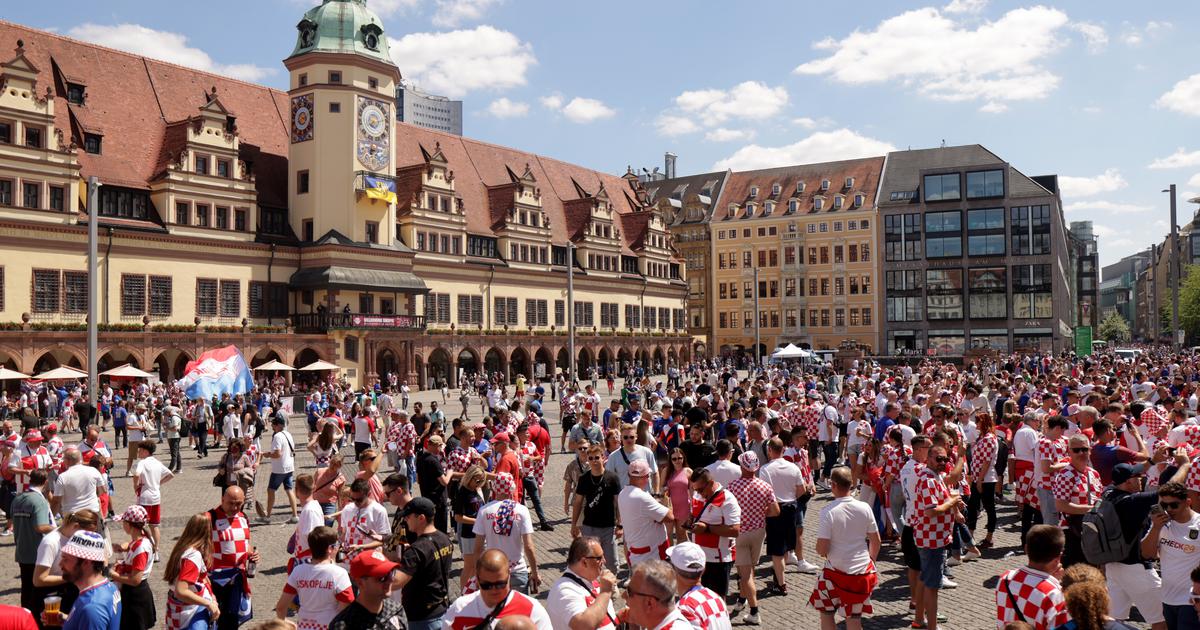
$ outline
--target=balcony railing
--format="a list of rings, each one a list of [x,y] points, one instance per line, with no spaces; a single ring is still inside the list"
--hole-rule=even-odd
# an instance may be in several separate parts
[[[425,328],[425,317],[421,315],[394,315],[351,313],[306,313],[291,315],[292,325],[297,332],[325,332],[332,329],[385,329],[423,332]]]

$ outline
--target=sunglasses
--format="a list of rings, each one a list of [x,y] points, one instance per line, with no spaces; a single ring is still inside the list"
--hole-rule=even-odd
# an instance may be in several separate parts
[[[950,458],[945,456],[940,456],[935,458],[935,460],[939,463],[945,463],[950,461]]]
[[[636,591],[630,587],[624,588],[625,598],[627,600],[632,596],[641,596],[645,597],[656,598],[656,595]]]
[[[1165,510],[1171,510],[1179,508],[1182,504],[1182,502],[1176,501],[1170,502],[1160,502],[1159,505]]]
[[[503,589],[508,587],[509,582],[506,578],[505,580],[490,582],[479,581],[478,585],[480,589],[486,591]]]
[[[1081,454],[1090,452],[1091,448],[1089,447],[1077,447],[1071,449],[1072,453]]]
[[[602,562],[604,560],[604,556],[602,553],[601,555],[595,556],[585,556],[584,558],[589,560],[593,560],[598,562]]]
[[[636,435],[623,435],[622,438],[624,440],[632,440],[636,439]]]
[[[598,461],[602,459],[600,456],[589,456],[588,459],[590,461]]]

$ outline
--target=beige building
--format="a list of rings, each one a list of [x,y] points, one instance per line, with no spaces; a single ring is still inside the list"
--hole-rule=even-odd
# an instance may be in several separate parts
[[[710,222],[712,253],[710,260],[713,313],[713,353],[721,356],[754,354],[756,326],[763,355],[787,343],[818,349],[836,348],[847,339],[872,349],[878,348],[877,231],[874,224],[876,195],[884,159],[880,157],[743,172],[729,172]]]
[[[352,382],[365,383],[391,373],[421,386],[482,369],[508,374],[549,374],[568,365],[566,327],[566,263],[574,258],[578,367],[636,362],[666,365],[692,356],[684,319],[685,284],[666,225],[635,182],[551,159],[395,122],[395,86],[401,75],[390,59],[382,23],[358,0],[327,0],[300,20],[295,49],[285,61],[290,90],[283,92],[104,48],[0,21],[0,44],[14,47],[0,68],[0,363],[25,372],[87,363],[83,331],[90,287],[99,301],[101,368],[129,362],[167,378],[179,378],[187,361],[208,348],[237,344],[253,365],[274,358],[298,365],[321,359],[337,363]],[[98,177],[99,278],[90,284],[86,270],[87,177]]]

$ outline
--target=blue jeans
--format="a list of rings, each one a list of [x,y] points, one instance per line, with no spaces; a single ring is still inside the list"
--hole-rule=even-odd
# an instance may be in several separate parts
[[[949,546],[934,549],[918,548],[921,566],[920,573],[920,581],[926,588],[941,589],[945,568],[945,563]]]
[[[1168,630],[1195,630],[1200,629],[1200,620],[1194,607],[1190,605],[1172,605],[1162,604],[1163,612],[1166,624]]]
[[[529,593],[529,571],[524,571],[522,572],[510,572],[510,587],[515,591],[528,595]]]
[[[438,616],[438,618],[420,621],[411,621],[410,619],[408,626],[409,630],[442,630],[443,626],[442,618]]]

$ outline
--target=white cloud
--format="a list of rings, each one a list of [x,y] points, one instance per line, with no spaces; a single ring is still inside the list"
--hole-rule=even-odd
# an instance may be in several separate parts
[[[853,85],[901,82],[930,98],[946,101],[1012,101],[1044,98],[1058,86],[1060,78],[1040,64],[1063,45],[1060,30],[1069,25],[1065,12],[1041,6],[1011,10],[996,20],[969,24],[946,15],[931,7],[909,11],[883,21],[872,31],[857,31],[845,36],[821,40],[814,45],[817,50],[829,52],[829,56],[800,64],[793,72],[803,75],[826,75],[838,82]]]
[[[526,84],[528,70],[538,63],[530,45],[510,32],[483,25],[475,28],[433,33],[411,33],[399,39],[389,39],[389,45],[393,60],[407,79],[413,80],[425,90],[457,99],[472,91],[505,89]]]
[[[813,129],[818,125],[818,121],[810,117],[800,117],[792,119],[792,124],[793,124],[806,129]]]
[[[1188,115],[1200,116],[1200,74],[1194,74],[1174,84],[1172,89],[1162,95],[1156,102],[1157,106]]]
[[[114,25],[84,23],[69,30],[68,35],[75,38],[180,65],[252,82],[260,81],[265,77],[277,71],[273,68],[260,67],[252,64],[219,64],[205,51],[188,45],[187,37],[182,34],[152,29],[136,24],[125,23]]]
[[[1154,208],[1152,206],[1132,203],[1114,202],[1102,200],[1085,201],[1070,202],[1064,206],[1064,212],[1074,212],[1083,210],[1116,213],[1132,213],[1145,212]],[[1060,176],[1060,187],[1062,178]]]
[[[1183,147],[1179,147],[1174,153],[1166,157],[1156,159],[1146,167],[1152,169],[1170,169],[1200,166],[1200,151],[1186,151]]]
[[[506,97],[502,97],[493,101],[487,108],[488,113],[493,116],[501,119],[522,117],[528,114],[530,108],[528,104],[523,102],[513,101]]]
[[[562,108],[563,102],[563,98],[559,95],[550,95],[539,98],[540,103],[545,107],[549,109],[558,110]]]
[[[1107,45],[1109,41],[1108,35],[1104,28],[1097,24],[1086,22],[1076,22],[1070,27],[1081,34],[1086,42],[1088,51],[1094,54],[1103,50]]]
[[[745,141],[752,139],[755,135],[754,131],[750,130],[720,128],[716,128],[705,133],[705,139],[709,141],[716,142]]]
[[[656,120],[655,125],[658,132],[661,135],[670,137],[694,133],[700,131],[701,127],[689,118],[677,115],[663,114]]]
[[[1173,28],[1173,24],[1165,21],[1152,21],[1147,22],[1145,26],[1140,28],[1127,24],[1121,36],[1122,42],[1129,46],[1137,47],[1147,40],[1155,39],[1165,31]]]
[[[1113,192],[1127,187],[1128,183],[1116,168],[1109,168],[1099,175],[1088,177],[1060,176],[1058,182],[1063,197],[1084,197]]]
[[[986,103],[979,108],[979,111],[983,113],[1002,113],[1007,111],[1010,107],[1005,103],[992,100]]]
[[[575,97],[559,110],[570,121],[583,124],[589,123],[599,120],[613,117],[617,112],[599,100],[581,97]]]
[[[958,13],[980,13],[986,6],[988,0],[952,0],[949,4],[945,6],[943,10],[947,13],[957,14]]]
[[[455,27],[467,22],[480,20],[491,7],[500,3],[501,0],[437,0],[432,21],[435,26],[444,27]],[[373,7],[376,0],[372,0]]]
[[[774,116],[779,113],[788,102],[788,91],[782,86],[772,88],[761,82],[755,81],[745,81],[728,90],[712,89],[685,91],[675,98],[675,104],[683,113],[697,117],[705,126],[715,126],[734,118],[750,120],[763,120]]]
[[[744,147],[714,165],[712,170],[751,170],[782,166],[883,155],[896,149],[890,143],[861,135],[854,131],[845,128],[832,131],[817,132],[793,144],[775,147],[765,147],[753,144]]]
[[[414,8],[421,4],[421,0],[371,0],[369,6],[370,10],[382,17],[389,17]],[[306,6],[313,6],[311,0],[298,0]]]
[[[1198,174],[1192,176],[1189,180],[1187,185],[1191,187],[1200,187],[1200,173],[1196,173]]]

